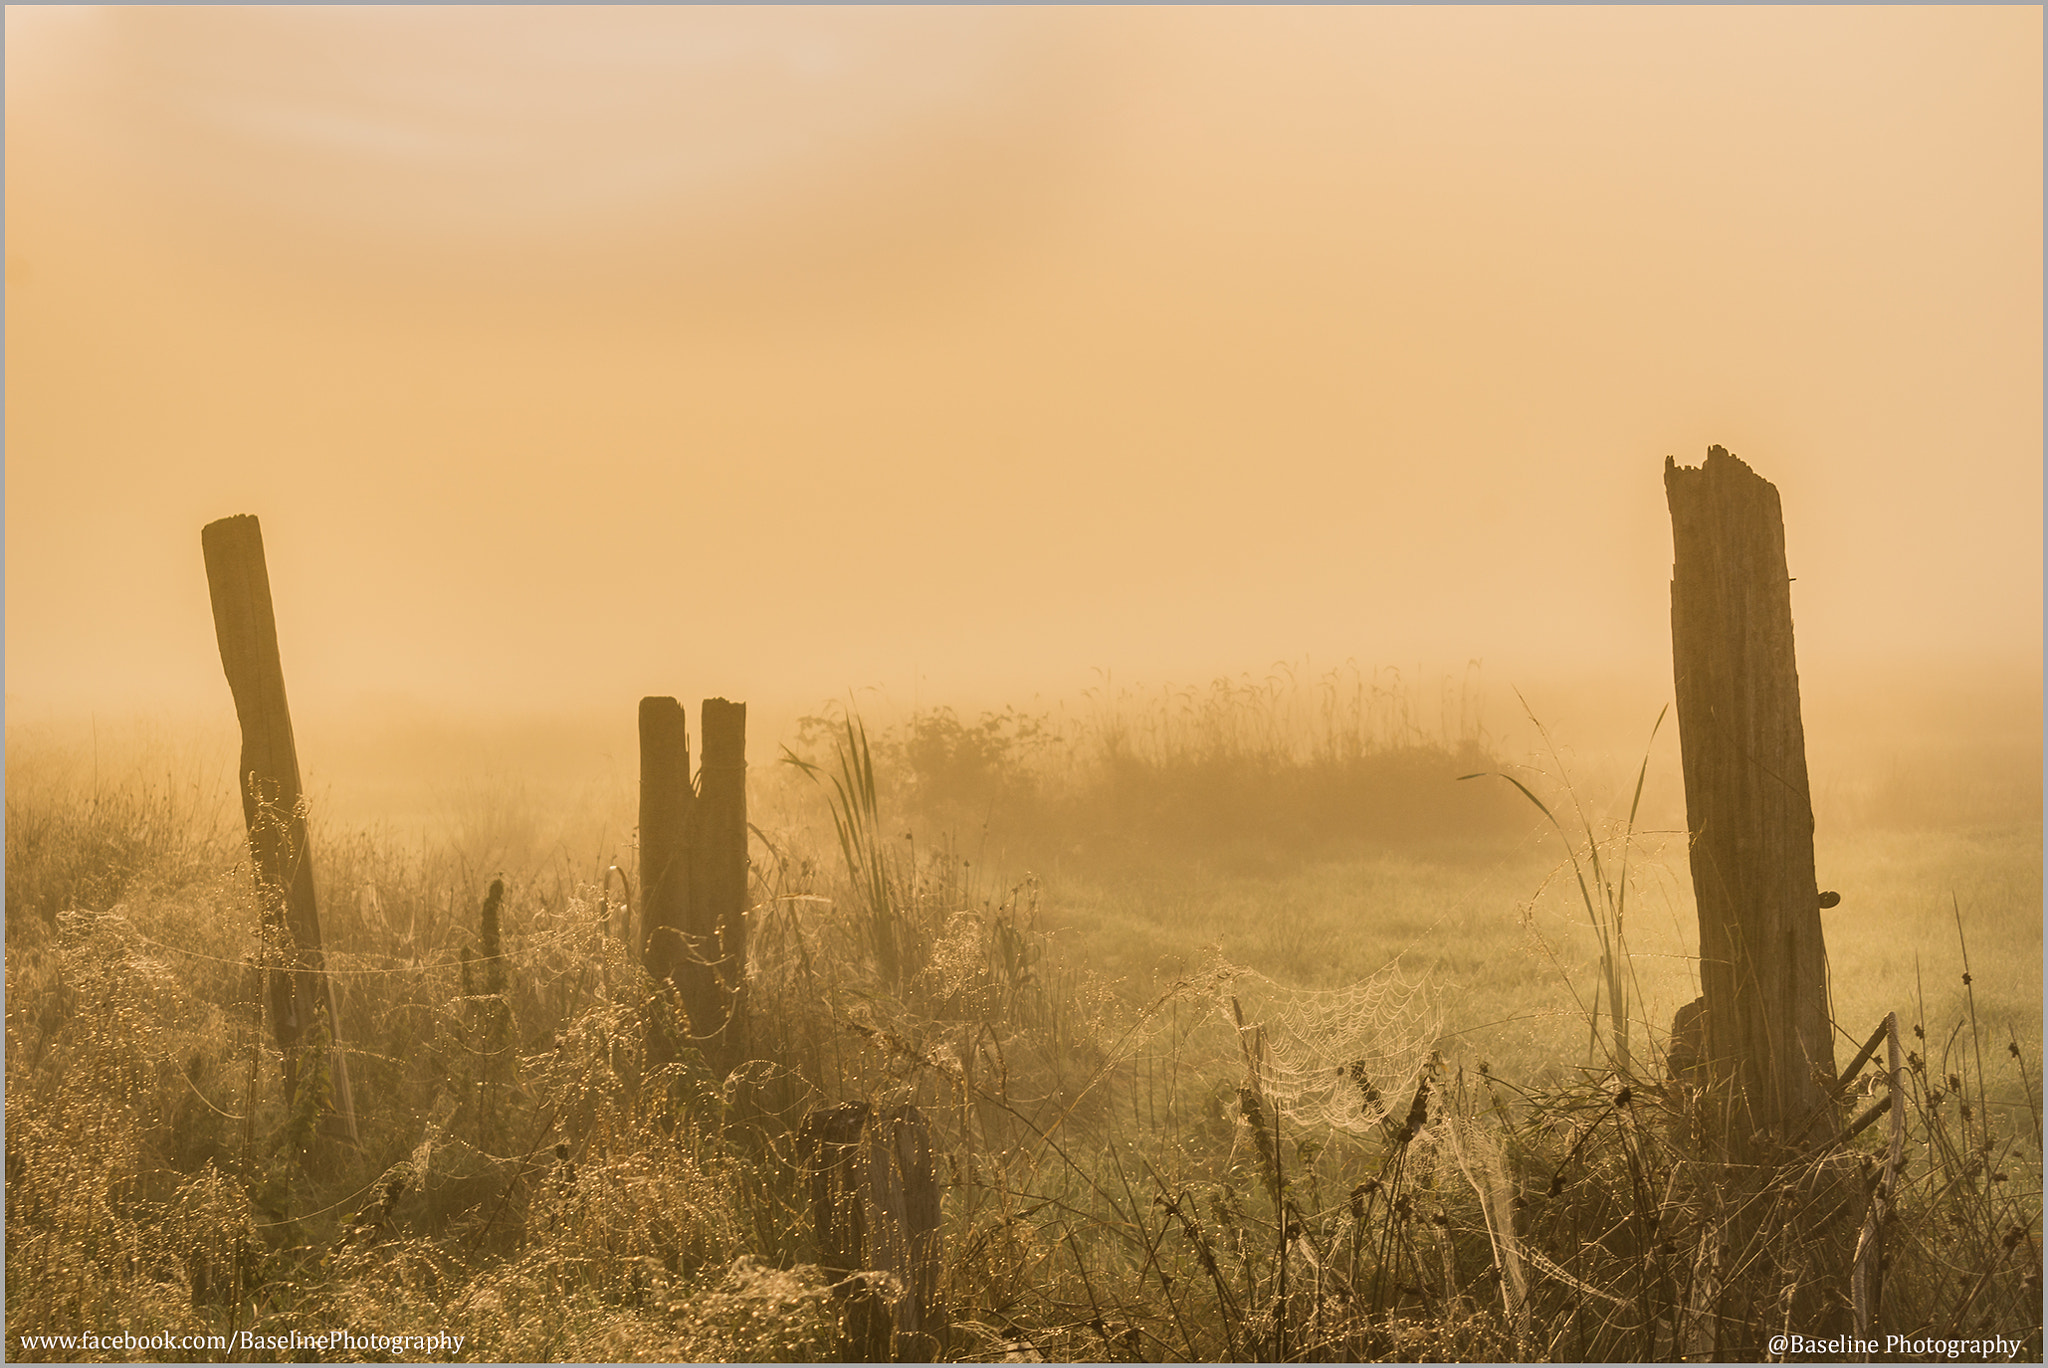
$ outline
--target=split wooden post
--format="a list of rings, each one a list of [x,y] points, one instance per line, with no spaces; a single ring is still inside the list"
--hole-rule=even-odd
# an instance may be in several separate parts
[[[700,719],[703,736],[698,802],[691,855],[688,933],[707,969],[686,988],[686,1001],[697,1036],[717,1036],[717,1054],[729,1063],[740,1047],[742,999],[746,961],[746,906],[748,879],[745,738],[745,705],[717,698],[703,700]]]
[[[204,526],[202,544],[219,649],[242,731],[238,781],[266,938],[282,948],[267,974],[267,988],[275,1038],[283,1054],[287,1091],[297,1097],[305,1038],[323,1023],[330,1047],[331,1108],[344,1135],[357,1139],[347,1060],[341,1048],[340,1013],[333,982],[326,973],[298,761],[286,694],[265,555],[258,518],[239,514]]]
[[[691,784],[685,710],[673,697],[647,697],[640,704],[641,772],[640,812],[642,959],[650,974],[674,986],[688,1022],[689,1034],[717,1064],[731,1064],[741,1047],[739,1026],[746,959],[747,839],[745,737],[745,705],[717,698],[704,700],[701,713],[702,758],[694,790]]]
[[[1835,1071],[1813,840],[1814,829],[1796,668],[1781,502],[1776,488],[1723,448],[1714,445],[1697,469],[1666,461],[1665,482],[1673,529],[1672,629],[1677,720],[1680,730],[1692,874],[1698,908],[1705,1058],[1730,1158],[1752,1158],[1756,1136],[1794,1145],[1819,1121]]]
[[[680,965],[688,958],[685,942],[689,893],[689,825],[692,803],[686,712],[676,698],[645,697],[639,703],[640,779],[639,809],[640,951],[644,967],[658,980],[675,981]]]

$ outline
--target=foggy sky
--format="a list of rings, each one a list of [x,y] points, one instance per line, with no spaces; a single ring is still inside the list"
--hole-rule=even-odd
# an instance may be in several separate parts
[[[262,518],[293,703],[326,708],[373,696],[495,709],[621,707],[644,693],[810,699],[862,685],[991,700],[1085,687],[1093,670],[1190,680],[1302,658],[1668,679],[1670,538],[1660,464],[1726,444],[1783,491],[1802,675],[2033,667],[2041,652],[2041,15],[2039,9],[711,10],[7,9],[6,687],[9,710],[227,709],[198,543],[202,523],[244,511]]]

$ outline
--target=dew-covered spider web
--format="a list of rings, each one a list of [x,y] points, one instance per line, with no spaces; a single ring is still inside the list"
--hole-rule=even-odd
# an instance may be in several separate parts
[[[1258,1092],[1296,1125],[1321,1126],[1358,1134],[1403,1122],[1442,1033],[1444,1019],[1427,979],[1406,977],[1395,965],[1347,986],[1325,989],[1298,988],[1218,958],[1207,971],[1180,979],[1145,1015],[1148,1024],[1156,1024],[1170,999],[1199,1007],[1207,1019],[1179,1043],[1181,1050],[1196,1045],[1205,1070],[1255,1083]],[[1138,1054],[1153,1031],[1139,1030],[1126,1037],[1117,1053],[1126,1058]]]
[[[1259,1089],[1295,1123],[1361,1132],[1403,1119],[1442,1032],[1442,1015],[1426,980],[1407,978],[1391,965],[1371,977],[1340,988],[1311,990],[1287,986],[1256,972],[1240,969],[1218,987],[1217,1013],[1238,1037],[1248,1073],[1255,1070]]]

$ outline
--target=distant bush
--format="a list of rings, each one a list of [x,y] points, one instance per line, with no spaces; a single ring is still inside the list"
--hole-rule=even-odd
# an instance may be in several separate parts
[[[1058,851],[1185,850],[1237,845],[1289,851],[1333,844],[1406,847],[1500,839],[1522,833],[1528,823],[1502,792],[1456,783],[1460,775],[1497,766],[1480,720],[1475,686],[1444,690],[1434,717],[1426,717],[1398,674],[1347,668],[1305,682],[1283,667],[1264,679],[1217,679],[1205,689],[1095,691],[1074,712],[987,712],[970,724],[946,706],[920,711],[874,735],[877,775],[892,804],[960,831],[992,826],[1020,845]],[[830,709],[799,723],[798,751],[814,752],[837,732],[841,714]]]

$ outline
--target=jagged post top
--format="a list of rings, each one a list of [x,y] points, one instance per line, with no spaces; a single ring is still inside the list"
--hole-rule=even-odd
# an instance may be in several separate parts
[[[1755,549],[1783,560],[1782,499],[1776,486],[1719,444],[1710,446],[1700,466],[1682,466],[1667,454],[1664,473],[1668,507],[1672,516],[1675,546],[1703,547],[1709,540],[1718,546],[1739,528],[1753,524],[1763,530],[1763,543]],[[1714,556],[1728,553],[1725,545]]]
[[[1775,489],[1741,459],[1719,444],[1709,445],[1705,459],[1699,466],[1680,466],[1674,456],[1667,455],[1665,465],[1665,477],[1668,488],[1675,479],[1702,478],[1711,481],[1748,479]]]
[[[701,706],[702,729],[704,733],[702,767],[708,770],[745,769],[745,727],[746,705],[720,697],[704,699]]]
[[[207,541],[238,535],[253,536],[260,540],[260,522],[255,514],[239,514],[218,519],[202,527],[202,540]]]
[[[646,696],[639,701],[639,715],[643,725],[660,725],[673,718],[683,718],[684,712],[679,700],[672,696]]]
[[[1776,495],[1776,487],[1738,457],[1719,444],[1709,445],[1705,459],[1699,466],[1680,466],[1674,456],[1667,455],[1665,463],[1665,480],[1668,492],[1680,481],[1691,483],[1703,481],[1712,484],[1751,483]]]

